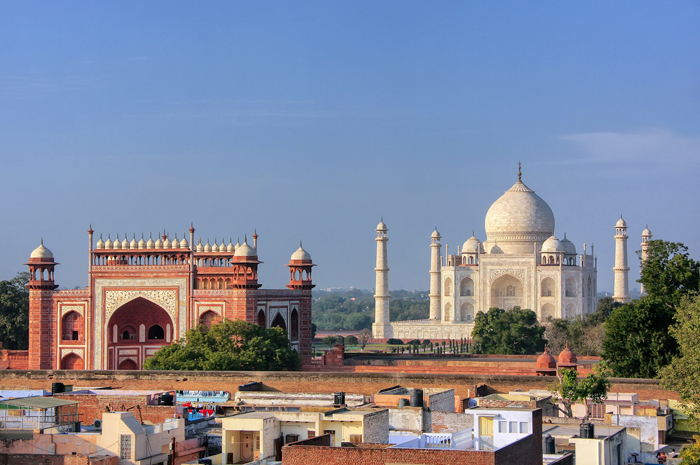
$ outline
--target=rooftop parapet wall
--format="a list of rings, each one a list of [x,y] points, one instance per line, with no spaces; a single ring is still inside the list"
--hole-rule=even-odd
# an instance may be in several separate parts
[[[269,372],[212,372],[158,371],[83,371],[61,370],[3,370],[0,389],[50,389],[52,381],[81,386],[109,386],[122,389],[151,390],[170,390],[175,389],[236,391],[238,386],[253,380],[263,382],[267,391],[324,393],[341,391],[369,396],[391,386],[402,385],[454,389],[457,396],[468,397],[470,389],[474,390],[476,386],[484,384],[488,386],[485,394],[506,393],[519,389],[526,391],[530,389],[546,389],[552,378],[529,376],[448,374],[430,373],[349,373]],[[613,378],[611,392],[638,393],[640,400],[657,399],[679,399],[678,393],[661,389],[658,380]]]

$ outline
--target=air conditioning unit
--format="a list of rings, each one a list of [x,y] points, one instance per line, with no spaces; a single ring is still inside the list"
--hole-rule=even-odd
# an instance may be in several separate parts
[[[95,419],[93,425],[94,428],[97,429],[101,429],[102,425],[102,424],[101,420],[97,419]]]

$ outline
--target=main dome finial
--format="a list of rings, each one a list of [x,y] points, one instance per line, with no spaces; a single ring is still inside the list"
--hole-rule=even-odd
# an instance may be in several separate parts
[[[521,175],[522,177],[521,168],[521,163],[519,160],[518,165],[518,181],[521,182]]]

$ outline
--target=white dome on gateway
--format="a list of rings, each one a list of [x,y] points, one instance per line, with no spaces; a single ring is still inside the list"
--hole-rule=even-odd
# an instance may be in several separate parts
[[[517,182],[492,204],[485,217],[485,229],[487,240],[482,243],[474,233],[468,238],[454,237],[454,241],[462,246],[442,248],[441,237],[436,231],[428,238],[431,250],[430,269],[430,320],[390,322],[385,292],[377,292],[376,316],[373,331],[375,338],[458,339],[462,337],[470,338],[476,315],[493,307],[508,309],[518,307],[534,310],[541,322],[549,318],[569,318],[595,311],[597,303],[597,269],[592,247],[588,248],[583,243],[583,253],[577,255],[575,245],[564,235],[563,241],[555,237],[555,217],[549,205],[524,183],[519,165]],[[377,283],[388,281],[387,248],[387,225],[382,222],[378,227]]]
[[[500,249],[506,254],[527,254],[536,252],[535,245],[538,249],[545,240],[554,235],[555,223],[554,215],[548,204],[522,182],[520,169],[518,175],[518,181],[489,207],[485,220],[485,228],[487,237],[486,250],[490,250],[489,244],[498,243]]]

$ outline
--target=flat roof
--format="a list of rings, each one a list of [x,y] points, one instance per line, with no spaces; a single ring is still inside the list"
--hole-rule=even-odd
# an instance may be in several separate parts
[[[567,437],[580,436],[580,429],[579,425],[569,424],[555,424],[543,424],[543,436],[548,434],[552,436]],[[624,430],[625,426],[603,425],[594,424],[594,432],[596,440],[612,436]]]
[[[75,405],[79,402],[54,398],[52,397],[29,397],[23,398],[1,401],[0,400],[0,405],[7,405],[22,408],[37,408],[42,409],[58,407],[69,405]]]

